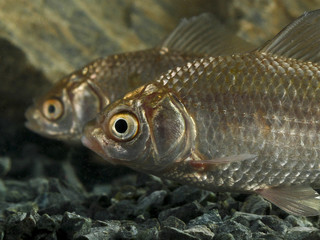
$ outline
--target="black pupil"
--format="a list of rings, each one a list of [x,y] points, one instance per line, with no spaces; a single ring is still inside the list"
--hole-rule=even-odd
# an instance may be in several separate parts
[[[48,110],[48,112],[52,114],[53,113],[55,112],[55,106],[53,105],[49,105]]]
[[[115,124],[115,128],[118,133],[125,133],[127,131],[128,127],[128,126],[127,122],[123,119],[118,119],[120,120],[117,120]]]

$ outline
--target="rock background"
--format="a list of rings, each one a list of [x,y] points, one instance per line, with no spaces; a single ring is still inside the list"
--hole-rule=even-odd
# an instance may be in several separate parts
[[[116,168],[117,180],[105,169],[110,167],[98,165],[91,161],[88,152],[80,147],[68,146],[63,143],[45,139],[30,132],[24,128],[24,111],[31,102],[33,97],[39,95],[66,74],[84,65],[95,58],[125,51],[133,51],[155,46],[176,26],[182,17],[190,17],[205,12],[212,12],[229,28],[242,37],[258,46],[275,35],[278,31],[305,11],[320,8],[320,0],[263,0],[259,1],[243,0],[147,0],[68,0],[64,1],[46,0],[18,0],[12,1],[0,0],[0,178],[0,239],[109,239],[212,239],[254,239],[319,239],[319,218],[306,219],[291,216],[284,213],[259,197],[233,194],[215,194],[174,184],[134,173],[126,169]]]

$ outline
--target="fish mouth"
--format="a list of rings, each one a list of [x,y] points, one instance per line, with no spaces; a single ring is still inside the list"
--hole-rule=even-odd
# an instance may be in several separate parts
[[[36,133],[42,136],[49,138],[55,139],[56,137],[55,135],[49,134],[44,130],[43,126],[39,123],[40,121],[40,113],[37,109],[32,106],[28,108],[25,113],[25,117],[27,121],[24,123],[25,127],[31,131]]]
[[[105,159],[105,154],[101,146],[97,140],[92,137],[82,136],[81,139],[81,141],[83,145],[99,155],[100,156]]]
[[[113,164],[115,163],[110,159],[107,156],[105,152],[98,139],[97,133],[103,131],[98,127],[94,126],[92,122],[90,122],[84,127],[83,132],[83,134],[81,138],[81,141],[83,145],[91,150],[100,156],[104,159]]]
[[[26,110],[25,115],[25,117],[27,121],[26,120],[25,124],[24,124],[26,128],[30,130],[39,134],[43,134],[41,130],[42,129],[40,125],[39,126],[37,119],[39,118],[37,117],[39,113],[33,108],[35,107],[30,107]]]

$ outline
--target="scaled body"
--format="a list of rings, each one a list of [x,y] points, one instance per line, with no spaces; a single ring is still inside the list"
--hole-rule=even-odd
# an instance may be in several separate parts
[[[315,24],[320,22],[320,10],[303,15],[286,28],[273,40],[256,51],[228,56],[208,57],[193,61],[169,71],[153,82],[145,85],[128,94],[122,99],[110,105],[96,119],[86,126],[82,142],[110,162],[125,165],[137,170],[214,191],[256,192],[290,213],[307,216],[320,214],[320,195],[311,188],[320,188],[320,71],[318,50],[312,56],[305,44],[312,47],[308,41],[300,41],[304,31],[309,32],[313,30],[320,35],[320,31]],[[306,61],[311,55],[313,62]],[[297,37],[293,32],[299,32]],[[288,44],[290,48],[284,50]]]

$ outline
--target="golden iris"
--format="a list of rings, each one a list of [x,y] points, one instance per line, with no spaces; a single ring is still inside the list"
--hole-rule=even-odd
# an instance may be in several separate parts
[[[138,131],[138,128],[139,124],[137,119],[136,116],[130,113],[126,112],[122,113],[118,113],[114,115],[110,118],[108,126],[109,126],[109,131],[112,137],[117,140],[124,141],[128,141],[135,137]]]
[[[43,110],[43,115],[49,120],[53,121],[57,120],[62,116],[63,112],[63,105],[60,100],[56,99],[49,99],[44,102],[42,112]]]

